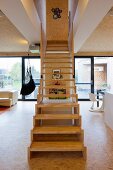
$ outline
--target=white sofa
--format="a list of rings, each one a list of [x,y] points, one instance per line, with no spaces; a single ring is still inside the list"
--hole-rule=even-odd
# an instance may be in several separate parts
[[[0,106],[9,106],[10,107],[16,104],[18,100],[18,91],[14,90],[10,90],[12,91],[0,91]]]

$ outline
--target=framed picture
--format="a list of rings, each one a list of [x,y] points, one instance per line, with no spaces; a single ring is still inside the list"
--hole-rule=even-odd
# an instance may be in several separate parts
[[[66,94],[66,89],[60,89],[52,88],[54,89],[49,89],[49,94]],[[49,97],[49,99],[66,99],[66,97]]]
[[[58,89],[52,88],[54,89],[49,89],[49,94],[66,94],[66,89]]]
[[[60,76],[60,70],[53,70],[52,79],[60,79],[61,74]]]

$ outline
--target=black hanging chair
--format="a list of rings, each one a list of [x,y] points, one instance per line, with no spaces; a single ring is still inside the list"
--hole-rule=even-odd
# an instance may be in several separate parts
[[[32,93],[35,89],[36,85],[35,87],[35,83],[32,77],[31,69],[30,65],[30,61],[29,64],[27,68],[26,77],[26,79],[30,79],[26,81],[28,82],[25,81],[22,85],[22,87],[20,93],[20,94],[24,95],[28,95]]]

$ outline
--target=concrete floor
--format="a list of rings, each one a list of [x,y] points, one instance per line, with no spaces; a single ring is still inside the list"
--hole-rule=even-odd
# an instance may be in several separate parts
[[[30,168],[27,159],[27,148],[30,144],[30,131],[32,128],[32,118],[34,114],[34,106],[35,102],[18,102],[18,104],[11,108],[7,110],[7,111],[0,115],[0,170],[30,170],[28,169],[35,170],[113,170],[113,131],[108,128],[104,123],[103,118],[103,113],[99,113],[89,112],[88,110],[91,104],[90,102],[80,102],[81,108],[82,122],[82,126],[85,132],[85,144],[87,147],[87,161],[85,162],[79,153],[70,153],[72,152],[64,153],[39,153],[37,158],[32,159],[30,163]]]

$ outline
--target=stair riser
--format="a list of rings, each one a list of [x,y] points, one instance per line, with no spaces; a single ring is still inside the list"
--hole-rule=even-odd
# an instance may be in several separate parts
[[[43,74],[43,78],[46,80],[54,79],[53,78],[53,74]],[[71,74],[61,74],[63,78],[62,80],[65,79],[70,79],[68,78],[72,79],[73,77],[73,75]]]
[[[74,112],[74,114],[80,114],[79,107],[79,106],[72,109],[71,108],[71,107],[65,109],[65,107],[60,107],[59,109],[57,108],[58,109],[57,111],[55,107],[53,108],[49,107],[45,108],[47,107],[42,108],[44,109],[38,108],[36,105],[35,110],[35,114],[46,113],[50,112],[51,114],[51,112],[55,113],[55,112],[59,114],[61,110],[62,113],[69,113],[70,110],[72,114]],[[73,112],[72,111],[73,109]],[[65,119],[65,118],[64,117],[64,119]]]
[[[62,46],[67,46],[68,48],[68,42],[66,41],[50,41],[52,42],[48,41],[47,42],[47,47],[54,46],[52,47],[59,46],[57,47]]]
[[[47,49],[47,51],[61,51],[59,50],[64,51],[68,51],[68,47],[62,46],[57,46],[59,47],[55,46],[57,47],[48,46]]]
[[[69,58],[73,58],[69,55],[71,54],[63,53],[58,53],[60,54],[56,53],[46,53],[45,59],[46,58],[63,58],[61,57]]]
[[[61,58],[55,58],[57,57],[53,58],[47,59],[49,58],[44,58],[44,60],[42,61],[47,62],[59,62],[57,61],[62,62],[72,62],[72,59],[70,58],[63,58],[65,59]]]
[[[79,109],[79,105],[76,101],[76,103],[71,103],[73,104],[67,103],[61,103],[63,104],[59,103],[54,103],[50,104],[52,103],[46,105],[40,104],[36,104],[36,107],[39,108],[74,108],[75,110],[75,112],[73,113],[78,113]],[[77,112],[76,111],[77,108]]]
[[[72,68],[62,68],[62,72],[68,72],[72,73]],[[52,73],[53,72],[53,68],[43,68],[43,72],[51,72]],[[57,68],[58,70],[61,68]],[[55,69],[56,69],[56,68],[55,68]]]
[[[64,66],[64,68],[68,67],[72,68],[72,64],[70,63],[45,63],[44,65],[43,63],[43,68],[46,67],[52,67],[54,71],[58,66],[61,70],[62,67],[62,70]]]
[[[67,47],[68,49],[68,43],[47,43],[47,48],[50,47]]]
[[[72,134],[68,135],[68,134],[63,135],[65,134],[57,135],[59,134],[55,135],[56,134],[52,135],[42,135],[38,134],[40,135],[33,134],[30,136],[32,136],[31,140],[33,141],[31,142],[44,141],[81,141],[82,137],[83,139],[83,134],[82,133],[80,134]]]
[[[70,72],[62,72],[59,74],[64,75],[69,75],[67,74],[71,75],[74,73]],[[52,77],[53,73],[54,72],[44,72],[41,74],[46,75],[51,75]]]
[[[70,119],[64,120],[57,120],[59,119],[53,120],[48,120],[50,119],[46,120],[39,120],[35,119],[35,116],[34,118],[33,125],[36,127],[41,126],[41,124],[45,124],[56,125],[63,125],[61,124],[65,125],[68,124],[69,125],[73,124],[75,126],[80,126],[81,124],[81,118],[80,118],[77,120],[68,120]]]

